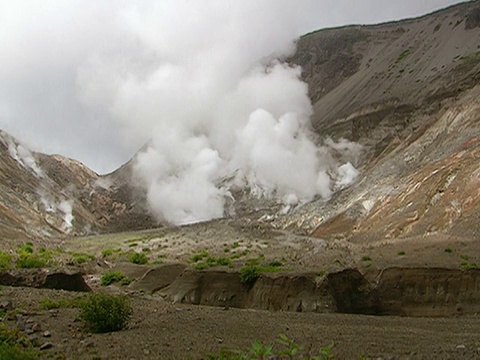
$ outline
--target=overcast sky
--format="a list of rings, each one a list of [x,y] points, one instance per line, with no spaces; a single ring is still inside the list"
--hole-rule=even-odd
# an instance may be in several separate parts
[[[245,44],[252,59],[272,53],[274,46],[280,47],[279,51],[285,51],[286,40],[320,28],[351,24],[377,23],[421,15],[463,1],[447,0],[361,0],[301,0],[227,1],[223,0],[201,1],[162,1],[34,0],[1,0],[0,5],[0,127],[15,136],[35,150],[50,153],[57,153],[80,160],[100,174],[112,171],[127,161],[148,138],[149,127],[144,127],[145,131],[137,131],[135,124],[110,106],[117,74],[111,74],[111,81],[96,82],[97,75],[108,79],[110,69],[115,68],[117,72],[142,78],[154,71],[160,59],[174,62],[181,57],[198,56],[197,48],[208,54],[208,45],[210,41],[217,47]],[[183,106],[181,101],[174,102],[170,106]],[[225,49],[230,54],[235,54],[235,49]]]

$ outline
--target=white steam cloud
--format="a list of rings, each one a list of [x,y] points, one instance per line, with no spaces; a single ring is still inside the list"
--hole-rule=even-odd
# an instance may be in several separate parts
[[[190,223],[224,216],[224,201],[233,187],[250,189],[254,195],[273,198],[289,207],[309,201],[318,196],[328,199],[334,190],[349,185],[359,174],[351,163],[342,160],[342,156],[352,158],[347,152],[357,148],[346,141],[340,144],[331,142],[322,148],[317,146],[309,122],[312,109],[306,84],[300,80],[301,69],[273,59],[291,54],[293,48],[295,3],[281,1],[283,11],[271,11],[280,3],[274,0],[258,2],[251,1],[233,2],[221,1],[197,2],[183,2],[163,1],[154,6],[134,7],[122,12],[120,18],[124,28],[126,49],[97,53],[78,71],[77,84],[81,100],[92,108],[106,110],[124,129],[125,138],[139,146],[148,141],[148,147],[136,158],[135,175],[146,189],[151,210],[159,218],[177,224]],[[340,157],[332,156],[333,151],[341,153]]]

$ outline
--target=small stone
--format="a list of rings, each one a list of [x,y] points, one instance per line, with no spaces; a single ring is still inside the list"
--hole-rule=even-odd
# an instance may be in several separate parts
[[[29,318],[29,319],[26,320],[26,323],[29,324],[33,324],[34,322],[34,320]]]
[[[462,344],[458,345],[456,347],[457,350],[465,350],[466,348],[466,346]]]
[[[150,350],[148,349],[144,349],[143,351],[144,355],[149,355],[150,354]]]
[[[8,310],[12,310],[14,308],[13,303],[12,301],[8,300],[0,300],[0,309]]]
[[[25,332],[27,335],[30,335],[34,333],[35,332],[31,329],[26,329]]]
[[[16,318],[17,318],[16,323],[17,328],[21,331],[25,331],[26,326],[25,321],[22,316],[23,315],[17,315]]]
[[[40,332],[41,330],[41,325],[38,323],[34,323],[32,326],[32,330],[35,332]]]
[[[46,343],[45,343],[40,346],[40,350],[44,350],[49,349],[53,347],[53,344],[49,342],[48,342]]]
[[[43,333],[43,337],[47,338],[50,337],[51,337],[51,332],[49,331],[44,331]]]

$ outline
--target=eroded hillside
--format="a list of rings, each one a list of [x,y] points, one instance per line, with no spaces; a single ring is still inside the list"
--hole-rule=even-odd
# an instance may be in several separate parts
[[[339,151],[337,156],[346,156],[361,172],[355,185],[337,192],[329,201],[319,200],[291,209],[286,215],[284,207],[263,198],[257,198],[246,191],[232,192],[234,197],[226,205],[226,216],[243,226],[264,226],[325,239],[364,243],[427,235],[456,236],[465,239],[478,239],[479,195],[480,93],[480,2],[474,1],[459,5],[416,19],[372,26],[359,26],[322,30],[304,36],[298,41],[296,54],[288,61],[301,65],[314,106],[313,127],[319,136],[318,142],[346,139],[361,145],[349,151]],[[1,133],[1,237],[6,238],[28,238],[109,232],[146,228],[159,224],[148,214],[144,193],[132,177],[134,159],[109,176],[101,177],[74,160],[31,152],[5,133]]]
[[[64,235],[79,235],[92,233],[150,227],[155,223],[138,202],[130,189],[125,190],[125,185],[118,184],[107,177],[101,177],[79,162],[57,155],[50,156],[33,152],[2,130],[0,137],[0,235],[5,240],[39,239]]]

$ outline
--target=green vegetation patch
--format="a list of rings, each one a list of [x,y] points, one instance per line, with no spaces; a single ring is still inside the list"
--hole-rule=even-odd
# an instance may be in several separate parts
[[[17,256],[15,260],[15,266],[18,268],[42,268],[52,264],[51,260],[52,258],[52,252],[47,250],[44,248],[39,248],[37,253],[35,250],[31,242],[27,242],[16,249]]]
[[[74,263],[79,265],[90,261],[95,260],[95,256],[83,253],[79,253],[71,252],[70,255],[72,255],[72,260]]]
[[[23,360],[40,359],[40,353],[34,349],[32,344],[24,334],[17,329],[8,329],[5,325],[0,323],[0,360]]]
[[[217,266],[232,266],[231,258],[223,257],[217,257],[209,255],[207,250],[204,249],[198,253],[193,255],[190,261],[194,263],[193,265],[194,269],[199,270],[203,270],[211,268]]]
[[[140,253],[134,252],[130,254],[128,258],[130,262],[141,265],[149,263],[148,262],[148,258],[146,254],[144,253]]]
[[[279,261],[273,261],[268,264],[264,265],[259,265],[259,259],[250,259],[240,270],[240,281],[245,284],[253,285],[258,278],[263,273],[283,271],[283,263]]]
[[[6,270],[10,268],[12,263],[13,257],[12,255],[2,251],[0,251],[0,269],[4,269]]]
[[[306,354],[303,346],[299,346],[294,340],[289,338],[285,334],[280,334],[275,344],[264,344],[259,340],[255,340],[251,346],[246,351],[238,349],[239,350],[233,350],[223,349],[219,352],[215,354],[209,354],[206,359],[213,360],[238,360],[271,359],[292,359],[315,360],[329,360],[334,358],[332,351],[334,345],[333,343],[320,349],[319,353],[313,356]]]
[[[463,269],[477,269],[478,267],[478,265],[476,263],[464,262],[462,264],[461,262],[460,268]]]
[[[120,271],[116,271],[112,270],[113,271],[108,271],[102,275],[101,280],[101,285],[103,286],[107,286],[112,284],[118,282],[122,283],[126,278],[124,274]]]
[[[32,268],[42,268],[46,267],[47,263],[45,260],[37,255],[21,255],[17,258],[15,263],[17,268],[31,269]]]
[[[57,309],[62,308],[76,308],[80,307],[81,303],[85,299],[82,295],[82,297],[78,297],[71,299],[65,299],[53,300],[49,298],[45,298],[40,301],[40,309],[45,310]]]
[[[127,297],[98,293],[100,294],[92,294],[84,301],[80,304],[80,319],[85,322],[89,330],[95,333],[104,333],[118,331],[124,329],[128,324],[134,311],[133,310]]]
[[[407,49],[403,51],[396,60],[395,64],[396,63],[397,64],[401,62],[407,58],[411,53],[411,49]]]

